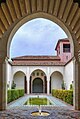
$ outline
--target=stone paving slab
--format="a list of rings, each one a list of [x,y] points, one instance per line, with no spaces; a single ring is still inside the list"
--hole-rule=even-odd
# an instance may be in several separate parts
[[[38,116],[36,117],[31,115],[32,112],[34,111],[38,111],[38,109],[36,107],[24,109],[10,109],[12,110],[9,109],[5,111],[0,112],[0,119],[80,119],[80,111],[70,110],[63,107],[50,107],[46,106],[48,107],[42,107],[42,111],[46,111],[50,113],[50,115],[48,116],[42,117],[44,116]]]

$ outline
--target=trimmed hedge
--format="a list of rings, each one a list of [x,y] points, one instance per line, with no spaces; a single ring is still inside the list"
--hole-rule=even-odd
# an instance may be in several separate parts
[[[7,103],[11,102],[19,98],[20,97],[24,96],[24,89],[10,89],[12,90],[8,90],[7,93]]]
[[[53,89],[52,92],[52,96],[53,96],[62,100],[72,105],[73,105],[73,91],[71,90],[57,90]]]

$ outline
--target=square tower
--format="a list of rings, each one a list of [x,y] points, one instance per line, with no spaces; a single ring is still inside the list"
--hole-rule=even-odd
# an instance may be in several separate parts
[[[70,39],[65,38],[67,39],[62,39],[58,40],[55,50],[57,51],[57,56],[59,56],[62,62],[68,62],[72,57],[71,50],[71,46],[69,40]]]

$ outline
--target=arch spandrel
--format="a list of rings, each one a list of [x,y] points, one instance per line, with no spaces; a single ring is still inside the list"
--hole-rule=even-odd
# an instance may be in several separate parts
[[[43,72],[46,77],[47,75],[45,71],[46,70],[41,69],[37,68],[39,69],[33,69],[35,70],[31,71],[30,76],[31,76],[33,72],[37,72],[38,71]]]

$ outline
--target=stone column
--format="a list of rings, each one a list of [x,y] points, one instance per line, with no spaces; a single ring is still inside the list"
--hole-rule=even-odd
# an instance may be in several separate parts
[[[30,89],[29,91],[30,88],[29,89],[30,82],[29,77],[26,78],[28,78],[27,83],[27,94],[31,93],[30,92]]]
[[[49,94],[50,90],[50,82],[51,81],[47,80],[47,94]]]
[[[49,76],[50,72],[50,68],[48,66],[47,69],[47,94],[51,93],[50,92],[50,74]]]
[[[75,86],[74,91],[74,105],[76,110],[80,110],[80,58],[79,56],[79,60],[75,61],[75,75],[74,88]]]
[[[27,94],[31,93],[30,92],[30,78],[29,67],[27,67]]]
[[[6,109],[7,99],[6,100],[7,92],[7,86],[6,83],[7,85],[6,80],[6,65],[5,58],[1,58],[0,56],[0,111],[5,110]]]

